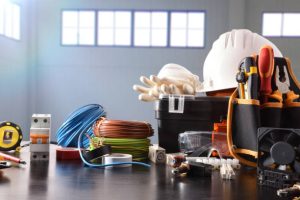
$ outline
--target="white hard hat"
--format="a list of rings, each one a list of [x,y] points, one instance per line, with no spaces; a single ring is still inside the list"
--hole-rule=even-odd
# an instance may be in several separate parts
[[[235,77],[238,70],[238,66],[242,59],[246,57],[254,54],[258,54],[261,47],[265,45],[269,45],[273,48],[275,57],[282,57],[282,55],[278,48],[271,42],[265,38],[261,36],[246,29],[239,29],[237,30],[233,30],[229,32],[223,33],[213,44],[212,48],[208,54],[204,63],[203,69],[203,73],[204,85],[200,92],[204,92],[235,88],[237,84]]]

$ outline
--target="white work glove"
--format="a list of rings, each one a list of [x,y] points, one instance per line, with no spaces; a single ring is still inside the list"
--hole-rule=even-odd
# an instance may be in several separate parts
[[[150,78],[143,76],[140,77],[140,81],[148,87],[138,85],[134,85],[133,88],[136,91],[141,93],[139,96],[139,100],[146,101],[153,101],[159,98],[159,94],[167,94],[190,95],[194,95],[202,86],[197,75],[192,74],[189,70],[179,65],[170,63],[165,65],[160,71],[157,76],[151,74]]]

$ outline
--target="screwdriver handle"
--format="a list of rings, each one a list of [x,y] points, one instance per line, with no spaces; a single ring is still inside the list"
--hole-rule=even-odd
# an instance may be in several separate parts
[[[265,45],[267,46],[263,46],[260,50],[258,61],[259,72],[260,80],[260,90],[259,90],[264,100],[262,101],[266,102],[267,101],[266,99],[267,95],[271,94],[272,92],[272,88],[271,84],[272,76],[274,69],[274,54],[273,50],[271,46]]]

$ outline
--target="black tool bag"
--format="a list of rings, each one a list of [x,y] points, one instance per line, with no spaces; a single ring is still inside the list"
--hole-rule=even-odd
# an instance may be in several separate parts
[[[270,101],[262,104],[258,99],[239,99],[238,89],[231,95],[228,108],[227,133],[227,140],[231,154],[243,164],[250,166],[256,167],[257,149],[257,128],[262,127],[289,128],[300,128],[300,104],[299,100],[300,88],[300,84],[293,72],[288,58],[274,57],[274,71],[272,77],[272,86],[273,94],[282,98],[282,101],[278,100]],[[289,79],[289,86],[287,85],[284,87],[289,88],[290,92],[286,93],[278,91],[285,90],[277,86],[280,79],[284,82]],[[254,56],[253,59],[257,60]]]

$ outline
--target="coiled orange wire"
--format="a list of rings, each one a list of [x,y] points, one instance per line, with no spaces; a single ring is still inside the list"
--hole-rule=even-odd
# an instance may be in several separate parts
[[[94,131],[95,136],[99,137],[112,138],[124,138],[141,139],[146,138],[152,136],[154,132],[151,126],[151,124],[145,122],[137,121],[114,120],[108,120],[104,118],[100,118],[95,124],[93,128],[93,133]]]

